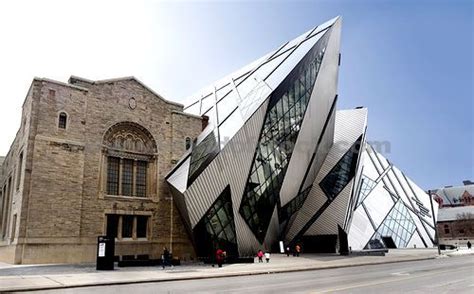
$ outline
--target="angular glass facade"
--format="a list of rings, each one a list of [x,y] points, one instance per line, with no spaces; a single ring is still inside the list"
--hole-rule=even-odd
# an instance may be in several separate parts
[[[191,161],[188,175],[187,186],[190,186],[206,165],[215,157],[241,128],[244,124],[282,82],[316,44],[321,42],[323,38],[327,42],[329,27],[316,28],[298,38],[298,40],[280,47],[275,51],[258,60],[247,67],[217,82],[211,87],[206,88],[200,93],[197,101],[193,100],[189,105],[185,107],[185,111],[197,115],[206,115],[209,120],[208,131],[213,130],[213,138],[209,135],[204,138],[198,138],[197,142],[191,149]],[[297,101],[300,97],[300,90],[303,97],[311,83],[303,77],[303,88],[295,84],[293,101],[285,101],[285,107],[289,107],[289,102],[296,106],[291,114],[293,122],[298,116],[303,116],[308,97],[301,101]],[[311,69],[308,69],[308,78],[310,78]],[[291,120],[287,117],[286,124]],[[322,58],[321,54],[318,67]],[[279,111],[279,115],[285,115]]]
[[[319,184],[321,188],[324,192],[329,200],[333,200],[344,188],[350,181],[354,177],[357,165],[358,156],[362,141],[362,135],[343,156],[335,166],[331,170]]]
[[[277,89],[270,99],[270,104],[266,114],[256,153],[239,211],[250,228],[261,244],[264,240],[271,217],[275,206],[279,200],[279,193],[286,171],[301,125],[326,48],[328,38],[325,34],[314,47],[315,51],[311,51],[307,54],[315,58],[305,60],[296,67],[282,84],[283,88]]]
[[[416,229],[415,224],[408,210],[402,200],[398,200],[386,218],[381,224],[368,243],[365,247],[365,249],[371,249],[380,248],[380,246],[391,248],[402,248],[406,247]]]
[[[238,256],[234,217],[231,198],[231,193],[230,186],[227,186],[206,213],[194,229],[195,240],[198,242],[197,246],[197,251],[198,257],[206,257],[213,256],[218,248],[226,251],[228,256]]]

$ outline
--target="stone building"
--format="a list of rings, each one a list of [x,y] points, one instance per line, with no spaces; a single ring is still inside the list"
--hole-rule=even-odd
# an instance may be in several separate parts
[[[116,236],[116,254],[123,259],[146,255],[153,259],[159,257],[164,246],[170,248],[174,255],[183,259],[194,258],[194,250],[164,180],[167,173],[201,132],[204,124],[201,117],[183,113],[183,106],[166,100],[133,77],[95,81],[72,76],[67,83],[38,78],[33,80],[23,105],[21,125],[7,155],[1,160],[0,183],[0,261],[19,264],[24,263],[90,262],[95,260],[97,236],[107,234]]]
[[[472,244],[474,241],[474,205],[467,206],[453,207],[441,209],[438,212],[437,228],[439,236],[439,243],[442,245],[467,246],[466,245],[469,240]]]

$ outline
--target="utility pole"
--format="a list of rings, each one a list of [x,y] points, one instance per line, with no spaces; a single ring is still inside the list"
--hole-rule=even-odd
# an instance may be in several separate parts
[[[438,229],[436,220],[436,216],[434,211],[433,198],[432,200],[431,190],[428,190],[429,200],[430,198],[431,209],[433,217],[433,221],[435,230],[435,240],[437,244],[438,254],[439,255],[441,255],[439,240],[438,233]]]

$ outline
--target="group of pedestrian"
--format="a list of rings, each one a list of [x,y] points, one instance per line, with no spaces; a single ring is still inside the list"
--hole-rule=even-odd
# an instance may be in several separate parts
[[[298,257],[299,257],[299,256],[301,252],[301,246],[298,244],[296,244],[293,252],[293,256]],[[291,251],[290,247],[288,246],[287,245],[286,250],[287,257],[289,257],[292,252]]]
[[[265,253],[261,250],[260,249],[257,253],[258,261],[259,263],[263,263],[263,257],[265,257],[266,262],[269,263],[270,259],[270,252],[265,252]]]

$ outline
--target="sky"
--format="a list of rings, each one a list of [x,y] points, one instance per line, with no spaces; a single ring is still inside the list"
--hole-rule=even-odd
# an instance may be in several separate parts
[[[71,74],[95,80],[129,76],[134,76],[169,100],[184,102],[184,98],[269,52],[313,27],[339,15],[343,18],[341,47],[342,61],[340,69],[338,110],[364,106],[369,110],[367,139],[371,141],[389,142],[390,146],[383,154],[423,189],[462,184],[462,180],[474,180],[474,153],[473,134],[474,126],[473,51],[474,5],[470,0],[430,1],[379,0],[365,1],[203,1],[88,1],[27,1],[0,1],[0,155],[6,155],[20,125],[22,105],[33,77],[44,77],[66,82]]]

